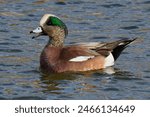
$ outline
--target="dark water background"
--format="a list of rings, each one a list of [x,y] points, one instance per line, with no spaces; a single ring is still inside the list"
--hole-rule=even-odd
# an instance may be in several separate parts
[[[0,99],[150,99],[150,0],[60,0],[0,0]],[[39,57],[42,50],[47,41],[47,37],[40,37],[39,40],[32,40],[29,31],[37,27],[40,19],[45,13],[51,13],[61,17],[63,21],[67,24],[69,31],[69,35],[66,40],[66,44],[77,42],[102,41],[111,41],[123,38],[132,38],[137,37],[144,38],[144,41],[138,44],[135,44],[127,48],[120,57],[113,68],[115,72],[113,75],[100,70],[92,73],[88,72],[83,74],[75,74],[43,75],[39,70]]]

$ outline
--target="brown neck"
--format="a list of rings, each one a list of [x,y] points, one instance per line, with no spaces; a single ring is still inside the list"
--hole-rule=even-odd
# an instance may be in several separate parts
[[[57,29],[53,30],[54,31],[50,33],[53,33],[49,35],[48,33],[49,36],[49,40],[47,44],[48,45],[55,47],[62,47],[64,42],[65,35],[64,30],[60,28],[55,28]]]
[[[50,38],[47,44],[48,45],[55,47],[62,47],[64,42],[64,38],[56,37],[52,37],[54,38]]]

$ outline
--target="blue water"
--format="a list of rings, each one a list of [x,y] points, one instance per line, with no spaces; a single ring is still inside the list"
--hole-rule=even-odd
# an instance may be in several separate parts
[[[150,0],[75,0],[5,0],[1,0],[0,3],[0,99],[72,99],[137,99],[150,99],[150,26]],[[41,37],[35,41],[31,39],[30,31],[38,26],[40,18],[46,13],[51,13],[61,17],[68,27],[69,31],[69,34],[65,42],[67,44],[78,42],[86,42],[93,41],[97,42],[102,41],[111,41],[119,39],[139,37],[144,39],[143,42],[129,46],[122,54],[112,69],[114,73],[111,74],[106,72],[106,70],[99,70],[94,72],[90,72],[69,74],[52,74],[50,75],[42,74],[39,69],[39,57],[42,50],[47,41],[47,37]]]

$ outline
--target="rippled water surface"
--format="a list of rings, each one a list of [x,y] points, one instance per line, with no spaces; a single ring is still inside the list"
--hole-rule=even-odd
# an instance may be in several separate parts
[[[0,0],[0,99],[150,99],[150,0],[75,0]],[[111,74],[107,73],[107,70],[101,70],[93,72],[80,73],[76,74],[57,74],[45,75],[40,72],[39,67],[39,57],[42,50],[47,41],[47,37],[41,37],[37,40],[32,40],[28,32],[39,25],[39,19],[46,13],[52,13],[61,17],[68,27],[69,31],[69,34],[65,42],[67,44],[78,42],[101,41],[111,41],[119,39],[139,37],[144,39],[144,41],[128,47],[122,54],[113,68],[115,73]]]

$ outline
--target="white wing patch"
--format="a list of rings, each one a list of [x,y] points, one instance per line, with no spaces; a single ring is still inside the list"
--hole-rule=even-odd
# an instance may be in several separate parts
[[[110,53],[105,59],[105,61],[104,68],[109,67],[114,65],[114,58],[111,52]]]
[[[96,56],[78,56],[76,57],[71,59],[68,61],[75,62],[80,62],[88,60],[95,57]]]

